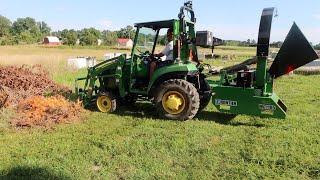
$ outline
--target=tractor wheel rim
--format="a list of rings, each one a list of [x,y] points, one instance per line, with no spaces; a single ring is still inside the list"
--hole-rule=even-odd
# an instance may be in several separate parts
[[[106,96],[99,96],[97,100],[97,105],[98,109],[102,112],[110,112],[112,105],[111,105],[112,103],[110,98]]]
[[[165,93],[162,99],[162,105],[165,111],[170,114],[174,115],[179,114],[185,109],[185,99],[183,95],[180,92],[176,91],[167,91],[169,92]]]

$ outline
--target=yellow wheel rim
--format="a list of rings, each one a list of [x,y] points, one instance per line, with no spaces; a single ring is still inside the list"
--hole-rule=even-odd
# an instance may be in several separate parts
[[[99,96],[97,100],[97,106],[99,110],[100,111],[105,113],[110,112],[112,107],[112,103],[111,99],[107,96]]]
[[[176,91],[167,91],[169,92],[165,93],[162,99],[162,105],[164,109],[167,113],[169,113],[173,115],[179,114],[184,110],[186,105],[184,96],[180,93]]]

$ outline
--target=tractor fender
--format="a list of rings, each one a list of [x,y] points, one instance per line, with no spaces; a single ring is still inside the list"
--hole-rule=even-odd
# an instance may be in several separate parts
[[[189,75],[193,75],[198,73],[199,72],[195,64],[189,63],[187,64],[175,64],[168,66],[163,67],[156,70],[153,75],[150,81],[148,88],[148,94],[159,84],[167,80],[172,79],[183,79]]]

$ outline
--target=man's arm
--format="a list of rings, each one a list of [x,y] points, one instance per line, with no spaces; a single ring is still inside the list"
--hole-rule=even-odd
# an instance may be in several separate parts
[[[163,50],[159,53],[154,55],[154,56],[159,57],[168,56],[169,54],[173,49],[173,43],[171,42],[169,42]]]
[[[153,55],[156,57],[163,57],[164,55],[162,52],[161,53],[155,54]]]

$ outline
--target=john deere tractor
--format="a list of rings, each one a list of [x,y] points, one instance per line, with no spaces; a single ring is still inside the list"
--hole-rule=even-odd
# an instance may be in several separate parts
[[[269,70],[267,63],[271,25],[274,9],[270,8],[264,9],[261,19],[256,59],[257,63],[256,69],[251,69],[246,66],[241,67],[234,71],[222,70],[221,72],[213,71],[210,66],[199,61],[198,57],[197,46],[203,46],[214,45],[211,38],[196,37],[195,25],[196,21],[191,0],[183,5],[177,19],[153,22],[139,23],[135,24],[136,34],[130,58],[124,54],[118,57],[104,61],[88,69],[87,77],[76,79],[76,92],[86,108],[95,104],[99,111],[107,113],[115,111],[118,106],[132,104],[138,100],[149,101],[153,102],[160,116],[167,119],[180,120],[192,119],[212,101],[214,105],[220,112],[281,118],[285,118],[287,107],[273,91],[273,80],[278,77],[291,71],[319,57],[316,54],[295,23],[273,64]],[[169,28],[173,30],[173,61],[164,61],[155,56],[160,30]],[[150,75],[150,65],[153,61],[157,63],[157,69]],[[216,75],[220,73],[220,81],[207,80],[209,76]],[[78,88],[78,81],[85,81],[84,88]]]

